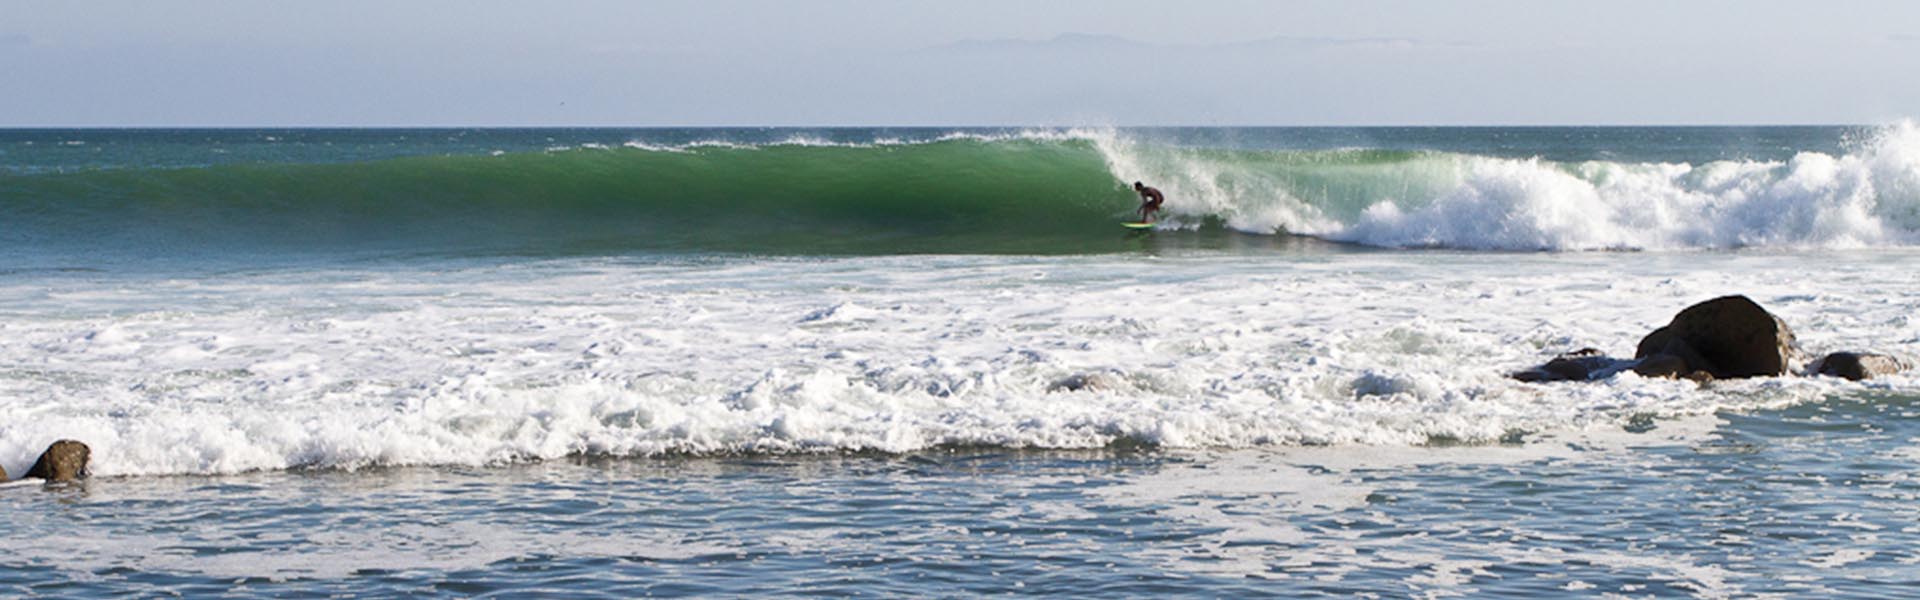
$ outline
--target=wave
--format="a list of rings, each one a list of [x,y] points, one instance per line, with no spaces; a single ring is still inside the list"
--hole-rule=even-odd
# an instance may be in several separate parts
[[[1920,128],[1908,120],[1882,129],[1852,152],[1836,155],[1805,151],[1786,161],[1713,161],[1700,163],[1559,162],[1438,152],[1400,152],[1363,149],[1298,153],[1255,153],[1147,146],[1112,137],[1100,140],[1100,150],[1115,177],[1151,180],[1168,193],[1171,211],[1189,221],[1217,220],[1238,231],[1287,232],[1387,248],[1445,248],[1491,250],[1641,250],[1763,247],[1821,248],[1911,245],[1920,239]]]
[[[1039,131],[1001,135],[958,133],[921,140],[877,139],[857,144],[796,137],[782,142],[592,145],[489,155],[422,156],[347,164],[261,164],[0,175],[0,205],[13,217],[0,224],[0,244],[62,252],[118,247],[130,252],[325,248],[563,252],[670,250],[812,254],[857,253],[1108,253],[1138,246],[1112,223],[1129,216],[1136,202],[1127,185],[1141,179],[1168,195],[1164,238],[1291,234],[1377,247],[1500,250],[1580,250],[1888,246],[1920,242],[1920,127],[1902,121],[1841,153],[1806,152],[1782,161],[1728,160],[1671,163],[1522,159],[1449,152],[1392,149],[1256,150],[1159,144],[1109,130]]]
[[[1128,193],[1116,186],[1091,146],[1075,141],[958,139],[894,145],[795,142],[766,145],[698,144],[668,147],[581,147],[495,155],[414,157],[352,164],[258,164],[179,169],[129,169],[5,177],[0,204],[17,217],[0,227],[0,240],[27,245],[89,244],[147,248],[259,248],[395,247],[428,250],[476,247],[539,251],[666,249],[793,253],[884,252],[1071,252],[1074,241],[1107,239],[1116,216],[1129,210]]]

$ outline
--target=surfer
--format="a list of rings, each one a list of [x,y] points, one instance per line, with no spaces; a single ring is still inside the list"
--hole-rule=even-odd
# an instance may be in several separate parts
[[[1158,212],[1164,200],[1163,194],[1155,188],[1146,186],[1141,182],[1136,181],[1133,185],[1133,189],[1142,197],[1142,204],[1139,210],[1142,222],[1152,222],[1154,213]]]

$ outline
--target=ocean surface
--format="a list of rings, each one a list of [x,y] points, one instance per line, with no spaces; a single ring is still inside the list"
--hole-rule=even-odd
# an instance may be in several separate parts
[[[0,130],[0,467],[18,475],[56,438],[90,444],[94,477],[81,485],[0,485],[0,594],[59,596],[955,596],[1052,594],[1113,597],[1383,596],[1892,597],[1920,583],[1920,379],[1913,372],[1860,383],[1812,376],[1697,383],[1623,375],[1592,383],[1521,384],[1504,375],[1585,346],[1629,357],[1639,339],[1691,303],[1743,293],[1789,322],[1810,354],[1849,349],[1920,356],[1920,126],[1724,128],[444,129]],[[1120,229],[1137,205],[1133,180],[1163,189],[1169,213],[1152,232]]]

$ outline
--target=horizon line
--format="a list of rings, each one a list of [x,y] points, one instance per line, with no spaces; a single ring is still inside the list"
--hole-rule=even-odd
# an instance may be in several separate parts
[[[148,124],[30,125],[0,124],[0,130],[191,130],[293,129],[580,129],[876,129],[998,129],[1021,128],[1066,129],[1084,128],[1149,129],[1243,129],[1266,128],[1308,129],[1371,128],[1544,128],[1723,127],[1727,128],[1802,127],[1878,127],[1898,123],[1901,119],[1877,123],[1691,123],[1671,122],[1647,123],[1422,124],[1407,123],[1353,124],[1057,124],[1030,123],[1026,124],[590,124],[374,124],[356,125],[334,124]]]

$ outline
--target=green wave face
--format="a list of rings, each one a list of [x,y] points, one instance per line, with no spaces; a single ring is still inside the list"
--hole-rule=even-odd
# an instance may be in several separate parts
[[[131,252],[366,250],[435,253],[485,252],[567,254],[643,251],[796,254],[991,253],[1074,254],[1157,248],[1297,244],[1298,240],[1250,240],[1220,226],[1262,235],[1287,230],[1315,233],[1295,222],[1237,224],[1240,213],[1272,214],[1275,202],[1318,217],[1350,218],[1374,198],[1409,193],[1407,168],[1433,162],[1423,154],[1381,150],[1285,152],[1140,146],[1118,155],[1095,140],[960,140],[898,145],[577,149],[492,156],[433,156],[347,164],[258,164],[176,169],[131,169],[1,177],[0,200],[17,218],[0,227],[0,242],[52,248],[116,247]],[[1172,194],[1167,217],[1188,231],[1144,239],[1115,225],[1131,218],[1139,200],[1118,172],[1149,181]]]
[[[1915,207],[1920,205],[1920,133],[1902,126],[1848,155],[1801,153],[1786,161],[1718,161],[1706,163],[1559,162],[1423,150],[1257,150],[1142,143],[1112,136],[975,138],[892,144],[584,148],[494,155],[419,156],[357,163],[255,163],[193,168],[113,169],[0,176],[0,250],[62,262],[67,257],[345,252],[451,255],[504,254],[738,253],[788,255],[957,253],[1084,254],[1172,248],[1303,247],[1298,236],[1373,247],[1508,250],[1561,250],[1910,245],[1920,241]],[[1152,233],[1121,229],[1138,203],[1129,183],[1146,181],[1167,193],[1165,221]]]
[[[207,167],[91,167],[77,171],[14,169],[0,173],[0,251],[53,264],[104,256],[179,256],[338,253],[465,255],[505,254],[740,253],[785,255],[959,253],[1081,254],[1169,248],[1303,247],[1313,239],[1380,248],[1440,248],[1497,251],[1902,246],[1920,243],[1920,127],[1904,123],[1883,129],[1839,153],[1804,151],[1765,160],[1723,158],[1693,162],[1576,160],[1406,148],[1266,149],[1157,143],[1111,132],[962,133],[912,142],[831,143],[796,140],[741,146],[682,140],[682,146],[583,147],[486,155],[484,147],[462,147],[467,154],[421,155],[356,162],[239,162]],[[1143,180],[1167,193],[1165,219],[1152,233],[1121,229],[1138,203],[1128,184]],[[359,155],[381,146],[377,136],[339,155],[305,145],[305,161]],[[33,151],[56,159],[85,147]]]
[[[665,151],[625,148],[482,156],[417,157],[356,164],[249,165],[167,170],[110,170],[1,178],[0,200],[16,217],[0,231],[0,239],[27,244],[128,244],[159,248],[243,248],[296,249],[353,246],[439,251],[492,250],[509,252],[704,251],[794,254],[952,252],[1068,253],[1123,249],[1114,224],[1134,207],[1133,194],[1110,176],[1099,154],[1084,142],[957,140],[915,145],[712,147]]]

